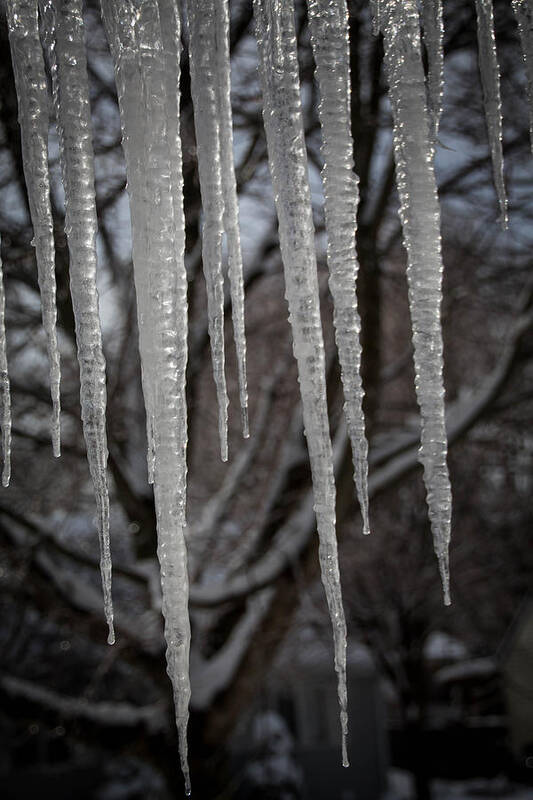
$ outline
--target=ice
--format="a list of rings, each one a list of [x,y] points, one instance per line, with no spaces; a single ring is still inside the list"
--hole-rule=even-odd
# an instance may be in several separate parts
[[[357,309],[356,283],[358,270],[355,242],[357,224],[358,180],[354,170],[350,118],[350,70],[347,8],[345,0],[308,0],[310,33],[320,89],[320,101],[319,110],[323,141],[322,145],[326,227],[328,239],[328,263],[330,274],[329,284],[334,303],[334,321],[345,400],[345,411],[353,455],[354,475],[363,521],[363,533],[369,533],[367,476],[368,472],[367,458],[368,452],[362,403],[363,391],[360,373],[361,351],[360,340],[360,321]]]
[[[237,191],[234,166],[233,147],[233,129],[230,86],[229,17],[228,0],[214,0],[217,71],[217,95],[222,188],[224,200],[224,210],[223,223],[227,241],[229,272],[232,306],[232,318],[237,360],[243,435],[246,439],[249,435],[246,363],[246,347],[244,313],[243,265],[240,238]]]
[[[435,551],[437,555],[443,586],[445,603],[450,604],[448,555],[451,520],[451,492],[446,461],[447,451],[443,379],[443,350],[440,319],[442,264],[439,209],[433,165],[429,118],[425,103],[426,94],[421,52],[418,10],[416,0],[381,0],[381,21],[384,38],[385,59],[389,82],[389,94],[394,120],[394,144],[397,183],[400,199],[400,214],[408,260],[407,272],[413,335],[417,398],[421,409],[422,424],[420,460],[424,468],[424,478]]]
[[[217,54],[217,38],[215,5],[214,0],[187,0],[190,42],[189,43],[191,82],[197,147],[198,166],[203,212],[202,243],[202,257],[207,289],[208,309],[208,323],[211,346],[214,379],[216,387],[219,412],[219,435],[222,461],[226,461],[228,456],[227,433],[227,410],[228,402],[225,375],[224,332],[224,293],[222,263],[222,241],[224,217],[224,193],[222,184],[219,104],[221,93],[218,88],[224,83],[224,77],[219,75],[219,58]]]
[[[327,410],[324,349],[321,324],[314,236],[300,95],[293,7],[284,0],[254,0],[254,7],[263,97],[263,114],[279,227],[280,242],[295,355],[297,360],[305,430],[311,465],[319,541],[319,555],[323,581],[333,627],[335,666],[337,672],[343,747],[343,763],[347,764],[346,747],[347,722],[346,663],[346,628],[341,593],[335,527],[335,490],[332,453]]]
[[[39,36],[37,0],[9,0],[7,5],[9,37],[18,103],[21,132],[23,165],[34,237],[39,284],[41,296],[43,324],[46,336],[50,371],[50,382],[52,402],[51,432],[54,456],[60,456],[60,360],[56,332],[56,301],[55,254],[48,168],[48,128],[49,124],[48,105],[48,92],[43,55]]]
[[[2,484],[5,487],[9,486],[11,473],[11,411],[10,382],[8,372],[5,320],[5,299],[2,262],[0,256],[0,373],[2,400],[1,423],[3,459]]]
[[[50,60],[65,198],[65,229],[68,240],[70,285],[75,323],[77,349],[80,372],[80,392],[81,412],[89,465],[96,496],[105,615],[109,628],[109,644],[114,643],[113,616],[111,592],[111,560],[109,534],[109,504],[107,480],[106,397],[105,359],[103,355],[96,283],[97,258],[96,253],[97,218],[96,214],[90,109],[81,0],[71,0],[67,3],[56,0],[42,0],[41,9],[45,42]]]
[[[502,143],[502,115],[500,91],[499,70],[495,39],[492,0],[476,0],[479,64],[487,129],[492,162],[493,175],[500,211],[500,218],[503,226],[507,228],[507,201],[505,188]]]
[[[148,1],[102,0],[103,17],[114,60],[125,151],[133,228],[133,256],[139,326],[139,338],[146,409],[153,441],[153,476],[166,643],[167,670],[173,686],[181,765],[185,781],[186,793],[191,794],[187,754],[187,730],[190,694],[189,669],[190,628],[188,613],[188,581],[185,524],[187,422],[185,388],[187,353],[187,283],[184,260],[183,184],[179,132],[179,95],[180,23],[175,4],[170,0]]]
[[[512,0],[513,9],[517,19],[526,73],[527,83],[527,92],[529,107],[531,147],[533,151],[533,5],[531,0]]]
[[[434,144],[437,140],[439,124],[442,108],[444,81],[443,25],[443,13],[441,0],[422,0],[421,9],[424,39],[428,60],[428,108],[430,116],[431,130],[431,139]]]

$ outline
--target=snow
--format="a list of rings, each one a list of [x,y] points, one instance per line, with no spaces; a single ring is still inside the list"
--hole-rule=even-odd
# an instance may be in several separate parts
[[[96,282],[97,259],[96,250],[97,220],[95,198],[91,122],[81,0],[74,0],[67,4],[52,0],[41,0],[41,10],[45,42],[51,69],[65,198],[65,228],[69,250],[69,269],[80,377],[80,403],[89,467],[96,497],[105,616],[109,627],[108,643],[114,643],[113,614],[111,591],[111,559],[109,533],[109,502],[107,480],[106,393],[105,361],[103,354]]]
[[[437,682],[443,684],[455,681],[474,679],[482,679],[496,674],[498,668],[494,659],[488,658],[479,658],[457,663],[440,669],[436,674],[435,678]]]
[[[56,332],[56,301],[55,252],[48,166],[48,91],[43,54],[39,38],[38,7],[35,0],[14,0],[7,4],[9,37],[18,103],[24,173],[34,234],[33,242],[35,247],[42,309],[43,326],[45,331],[50,369],[50,381],[52,404],[51,432],[54,456],[60,456],[60,361]]]
[[[323,136],[322,151],[324,162],[323,173],[326,225],[328,240],[327,256],[330,273],[329,285],[334,303],[334,321],[345,401],[345,412],[352,449],[354,466],[354,478],[363,519],[363,533],[370,533],[368,514],[368,451],[363,410],[363,388],[360,374],[361,348],[359,339],[361,326],[357,306],[356,285],[358,264],[355,247],[355,237],[357,228],[358,180],[354,170],[351,130],[349,41],[348,34],[348,13],[345,0],[308,0],[310,33],[320,89],[319,113]]]
[[[181,50],[179,9],[174,0],[100,0],[114,63],[131,205],[133,257],[143,389],[146,412],[149,479],[154,485],[168,675],[173,686],[182,770],[190,792],[187,753],[190,630],[185,508],[187,481],[187,414],[185,388],[188,325],[179,87]],[[346,627],[341,594],[335,527],[334,463],[327,410],[324,342],[321,323],[313,220],[302,115],[293,6],[283,0],[254,0],[268,154],[278,218],[281,250],[315,499],[305,498],[297,529],[287,536],[286,551],[299,547],[306,522],[316,514],[321,572],[333,630],[344,761],[347,765]],[[417,393],[422,418],[421,455],[434,543],[443,582],[445,602],[449,602],[448,550],[450,535],[451,502],[444,417],[443,360],[440,320],[442,268],[439,210],[433,164],[442,99],[442,5],[440,0],[422,0],[421,11],[429,68],[427,86],[423,73],[418,0],[372,0],[375,28],[382,31],[394,124],[394,147],[408,275]],[[105,418],[106,386],[96,284],[97,260],[93,154],[81,0],[40,0],[46,49],[51,66],[65,199],[72,296],[80,373],[82,420],[97,506],[105,612],[113,642]],[[188,0],[191,82],[203,211],[202,256],[208,296],[208,322],[218,406],[221,456],[227,460],[228,401],[225,378],[223,237],[225,233],[244,436],[248,435],[243,269],[234,163],[230,80],[228,0]],[[358,195],[350,131],[348,15],[345,0],[308,0],[310,33],[320,91],[324,192],[331,293],[334,301],[334,323],[345,397],[345,411],[364,530],[368,532],[367,446],[362,408],[360,329],[355,288],[358,269],[355,242]],[[59,360],[55,329],[54,247],[49,195],[47,89],[34,1],[9,0],[9,34],[19,101],[24,169],[28,188],[49,359],[53,407],[52,434],[55,455],[59,455]],[[490,0],[477,0],[481,73],[494,174],[503,221],[506,217],[499,79]],[[218,689],[227,685],[265,607],[251,603],[216,664]],[[2,385],[3,484],[9,483],[10,421],[3,286],[0,279],[0,374]],[[513,0],[524,49],[533,127],[533,56],[530,2]],[[280,554],[273,549],[255,571],[264,585],[279,566]],[[200,703],[209,704],[207,666],[201,664],[197,691]],[[253,570],[243,577],[246,593]]]
[[[459,640],[445,632],[441,631],[432,631],[426,639],[424,646],[424,657],[429,660],[438,661],[448,660],[452,661],[465,660],[468,656],[468,651],[464,644]]]
[[[431,797],[435,800],[530,800],[532,788],[512,783],[503,776],[494,778],[480,778],[456,781],[439,779],[431,782]],[[399,770],[390,770],[388,778],[388,789],[382,800],[411,800],[415,795],[413,777],[410,773]]]

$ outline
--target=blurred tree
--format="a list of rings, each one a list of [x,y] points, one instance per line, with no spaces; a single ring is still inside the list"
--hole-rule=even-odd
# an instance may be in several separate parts
[[[406,288],[381,40],[372,36],[367,0],[350,1],[352,124],[361,197],[357,236],[360,271],[358,291],[361,312],[373,535],[362,540],[353,484],[351,458],[341,417],[342,391],[333,340],[325,257],[317,94],[304,3],[297,0],[301,76],[320,266],[331,420],[338,478],[338,528],[349,631],[366,642],[396,693],[405,731],[426,725],[428,680],[423,648],[432,629],[447,630],[464,638],[473,654],[493,653],[527,589],[532,563],[530,544],[533,440],[527,429],[533,402],[533,363],[531,258],[533,165],[529,148],[525,80],[510,1],[495,1],[498,53],[501,65],[507,187],[510,200],[510,229],[505,234],[498,225],[477,68],[474,7],[472,0],[450,0],[445,4],[446,93],[437,159],[445,265],[444,327],[451,472],[455,500],[452,557],[453,608],[444,610],[429,534],[417,454],[419,423],[414,391]],[[63,458],[54,463],[46,425],[50,414],[32,235],[22,172],[19,130],[4,11],[0,20],[0,229],[6,282],[9,355],[13,394],[14,445],[12,486],[0,497],[1,708],[4,772],[20,776],[24,764],[66,760],[77,766],[91,752],[133,753],[164,775],[169,787],[179,787],[169,685],[165,676],[152,492],[146,481],[144,414],[140,383],[127,195],[113,71],[95,0],[87,0],[86,23],[98,197],[101,308],[106,352],[117,646],[106,650],[98,577],[92,494],[82,443],[62,192],[53,131],[50,150],[55,224],[63,399]],[[312,499],[262,123],[250,0],[233,0],[231,33],[235,138],[245,266],[252,439],[241,441],[235,360],[228,340],[228,382],[231,400],[229,465],[220,464],[200,250],[200,203],[187,57],[182,66],[182,114],[190,321],[188,388],[190,441],[188,509],[193,637],[191,747],[193,778],[202,797],[214,796],[224,783],[224,745],[266,676],[280,644],[293,625],[300,598],[318,579]],[[428,797],[428,774],[413,755],[419,798]]]

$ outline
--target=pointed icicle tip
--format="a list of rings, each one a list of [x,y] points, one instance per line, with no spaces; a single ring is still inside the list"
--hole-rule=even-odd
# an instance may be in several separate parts
[[[347,749],[347,734],[343,732],[342,739],[342,764],[343,768],[348,768],[350,765]]]
[[[107,640],[108,645],[114,645],[116,641],[113,623],[112,621],[108,623],[109,629]]]
[[[248,408],[244,406],[241,410],[243,438],[247,440],[250,436],[249,423]]]
[[[444,555],[442,555],[438,558],[439,564],[439,569],[441,577],[443,593],[443,602],[445,606],[450,606],[451,604],[450,584],[449,561],[448,552]]]

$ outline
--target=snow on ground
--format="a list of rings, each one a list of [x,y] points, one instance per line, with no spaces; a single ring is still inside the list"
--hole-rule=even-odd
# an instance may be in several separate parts
[[[458,781],[440,780],[432,780],[432,800],[533,800],[533,787],[512,783],[504,776],[488,779],[482,778]],[[392,770],[389,774],[389,788],[383,800],[413,800],[415,794],[411,774],[400,770]]]

